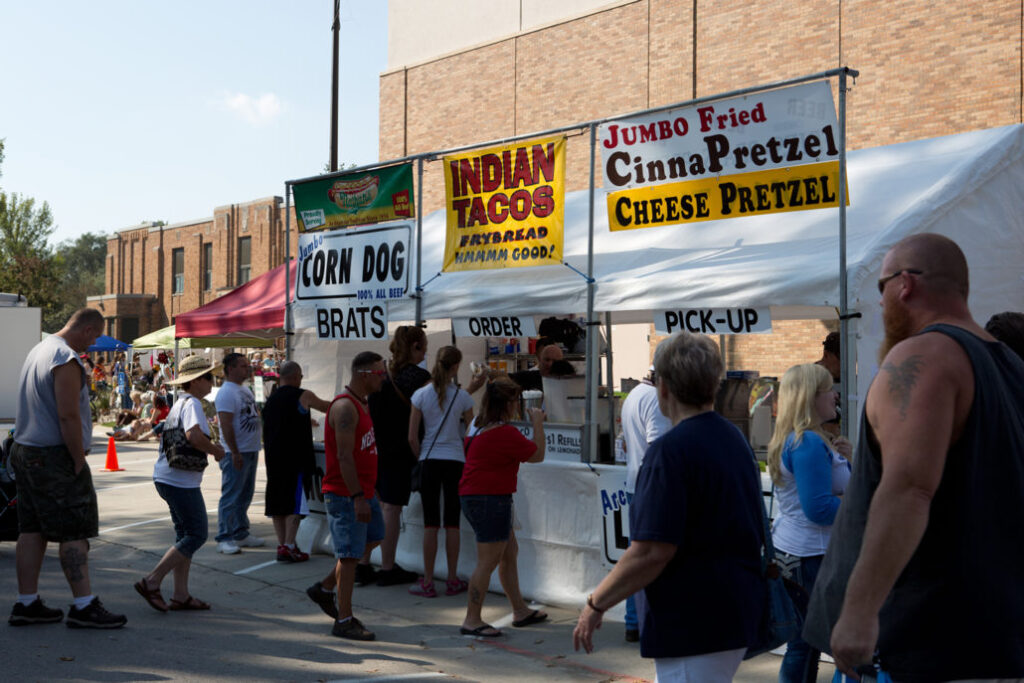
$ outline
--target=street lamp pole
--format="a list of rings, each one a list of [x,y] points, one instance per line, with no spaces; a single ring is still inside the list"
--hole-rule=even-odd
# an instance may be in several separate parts
[[[331,117],[330,140],[330,172],[336,172],[338,167],[338,73],[340,26],[340,0],[334,0],[334,16],[332,28],[333,38],[332,80],[331,97]]]

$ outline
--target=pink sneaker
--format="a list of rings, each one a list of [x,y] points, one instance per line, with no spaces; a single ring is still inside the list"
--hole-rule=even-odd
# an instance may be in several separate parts
[[[451,596],[457,595],[467,590],[468,584],[466,581],[459,579],[451,580],[446,582],[446,595]]]
[[[416,583],[410,586],[408,590],[410,594],[429,598],[435,598],[437,595],[433,582],[425,583],[423,578],[419,578]]]

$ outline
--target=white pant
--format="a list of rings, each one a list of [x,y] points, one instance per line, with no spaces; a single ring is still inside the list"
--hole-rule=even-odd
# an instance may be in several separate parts
[[[683,657],[655,658],[656,676],[655,683],[728,683],[732,681],[746,651],[746,648]]]

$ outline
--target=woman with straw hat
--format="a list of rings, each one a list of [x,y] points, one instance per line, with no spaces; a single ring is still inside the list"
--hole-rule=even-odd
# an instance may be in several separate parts
[[[176,542],[167,551],[151,572],[133,586],[153,609],[163,612],[170,610],[207,610],[211,605],[192,596],[189,591],[188,580],[192,555],[206,542],[208,535],[208,521],[205,504],[200,488],[203,472],[176,468],[169,464],[162,439],[158,459],[154,468],[154,482],[160,496],[167,502],[176,533]],[[167,384],[181,385],[184,392],[175,402],[167,417],[165,431],[181,426],[190,446],[203,453],[211,455],[219,462],[225,455],[223,448],[210,440],[209,426],[200,400],[210,392],[216,375],[222,375],[221,367],[201,356],[192,355],[186,358],[180,364],[178,377]],[[160,592],[161,581],[172,570],[174,574],[174,592],[169,604],[165,602]]]

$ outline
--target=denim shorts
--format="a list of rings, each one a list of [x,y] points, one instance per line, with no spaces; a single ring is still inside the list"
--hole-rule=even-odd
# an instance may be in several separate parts
[[[191,558],[194,554],[208,539],[208,517],[203,496],[200,488],[186,488],[174,486],[160,482],[154,482],[159,495],[168,505],[176,535],[175,548],[186,557]]]
[[[356,522],[353,499],[324,492],[324,499],[335,556],[340,559],[357,559],[362,557],[367,545],[378,542],[383,539],[385,531],[384,522],[379,502],[376,497],[368,499],[371,511],[371,519],[369,523]]]
[[[507,493],[502,495],[464,495],[460,497],[463,512],[474,531],[478,543],[504,542],[510,538],[512,526],[512,495]]]
[[[20,533],[39,533],[46,541],[65,542],[87,539],[98,535],[98,505],[89,465],[85,464],[78,474],[74,474],[74,461],[65,445],[42,447],[27,446],[15,442],[12,447],[10,463],[16,478],[18,520]]]

